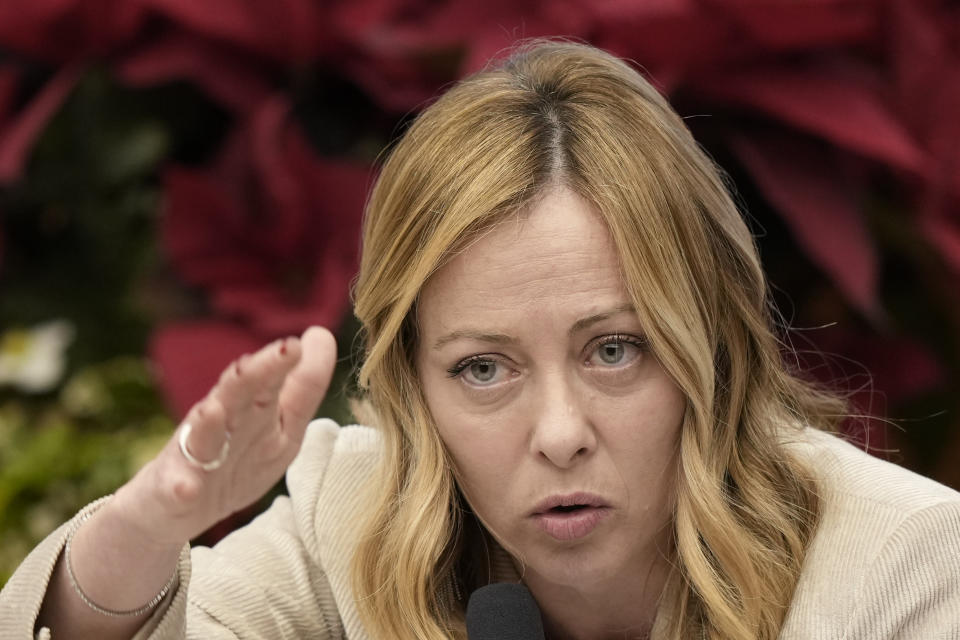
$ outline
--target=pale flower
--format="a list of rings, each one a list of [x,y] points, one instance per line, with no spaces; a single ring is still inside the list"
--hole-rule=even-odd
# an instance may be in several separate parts
[[[0,386],[11,386],[28,393],[41,393],[53,389],[63,376],[66,368],[66,349],[74,338],[75,330],[72,324],[65,320],[54,320],[29,328],[10,329],[0,334]]]

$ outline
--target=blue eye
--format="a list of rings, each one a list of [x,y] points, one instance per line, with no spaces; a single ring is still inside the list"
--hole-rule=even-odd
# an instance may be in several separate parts
[[[479,383],[487,383],[491,381],[495,378],[497,371],[497,364],[492,361],[480,361],[471,363],[467,369],[471,377]]]
[[[467,358],[448,370],[448,375],[453,378],[462,377],[466,383],[475,386],[490,386],[498,382],[501,375],[501,367],[498,362],[487,356],[478,355]]]
[[[613,367],[624,366],[635,360],[641,353],[645,347],[646,342],[642,339],[624,335],[612,335],[601,338],[592,351],[588,360],[589,365],[604,367]]]
[[[597,353],[602,361],[607,364],[616,364],[623,360],[625,353],[625,348],[623,344],[619,343],[609,343],[598,346]]]

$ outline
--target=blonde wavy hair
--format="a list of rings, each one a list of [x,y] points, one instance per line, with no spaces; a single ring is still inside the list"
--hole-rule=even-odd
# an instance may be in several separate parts
[[[458,249],[508,215],[520,212],[548,185],[562,183],[593,204],[610,230],[630,296],[654,353],[687,398],[677,468],[673,570],[662,595],[653,632],[655,638],[772,639],[778,636],[818,519],[819,505],[812,474],[781,445],[784,432],[804,424],[831,429],[846,410],[842,401],[803,382],[786,368],[773,328],[765,279],[752,237],[716,169],[664,98],[628,64],[595,48],[562,41],[537,41],[520,46],[509,58],[457,84],[420,115],[388,156],[367,205],[361,268],[355,291],[355,312],[363,326],[364,360],[358,378],[364,404],[386,442],[382,467],[351,569],[361,617],[374,637],[432,639],[465,636],[462,605],[446,588],[473,550],[465,541],[464,507],[447,454],[425,404],[414,363],[417,344],[416,301],[425,281]]]

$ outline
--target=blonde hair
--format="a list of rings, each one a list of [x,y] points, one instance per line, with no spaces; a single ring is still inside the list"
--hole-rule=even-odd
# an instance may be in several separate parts
[[[367,206],[361,268],[355,291],[355,311],[363,326],[364,360],[358,381],[385,441],[383,469],[353,564],[353,581],[362,618],[374,637],[433,639],[465,636],[461,607],[443,588],[465,552],[460,498],[447,456],[421,394],[414,362],[417,334],[415,311],[418,294],[430,275],[458,248],[508,215],[522,210],[546,187],[560,182],[593,204],[610,230],[629,292],[654,353],[687,398],[677,469],[674,569],[663,592],[654,629],[655,638],[777,638],[820,512],[812,475],[779,443],[784,432],[803,424],[830,428],[844,412],[843,402],[802,382],[785,368],[768,309],[766,284],[753,240],[714,165],[701,150],[668,102],[625,62],[585,45],[539,40],[522,47],[502,63],[460,82],[419,116],[386,160]]]

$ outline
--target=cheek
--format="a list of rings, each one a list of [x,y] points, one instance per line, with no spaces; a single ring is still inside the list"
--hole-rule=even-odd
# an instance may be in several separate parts
[[[657,449],[667,446],[673,446],[678,439],[686,407],[686,400],[679,388],[665,377],[653,380],[628,394],[615,397],[599,394],[591,399],[590,413],[594,421],[607,436],[622,443],[629,443],[637,446]]]
[[[518,464],[504,465],[505,455],[497,447],[484,443],[474,446],[462,442],[461,446],[454,448],[448,445],[457,471],[457,481],[461,491],[475,514],[500,543],[509,547],[514,537],[512,532],[515,525],[515,513],[522,502],[517,493],[526,483],[514,474],[518,468]]]
[[[506,525],[506,514],[510,512],[510,505],[521,500],[515,494],[528,484],[519,476],[524,467],[523,458],[526,448],[519,429],[512,428],[508,420],[500,417],[479,419],[453,407],[441,405],[431,407],[435,424],[453,462],[461,489],[477,515],[493,530],[502,530]]]
[[[523,437],[518,429],[512,429],[508,422],[498,417],[482,420],[456,411],[446,414],[434,415],[440,436],[451,455],[462,481],[471,485],[474,490],[510,483],[514,475],[521,467],[525,449]]]
[[[603,448],[628,491],[650,507],[671,499],[679,448],[679,443],[686,404],[684,396],[670,381],[660,384],[650,385],[628,397],[596,404],[594,414],[604,441]]]

